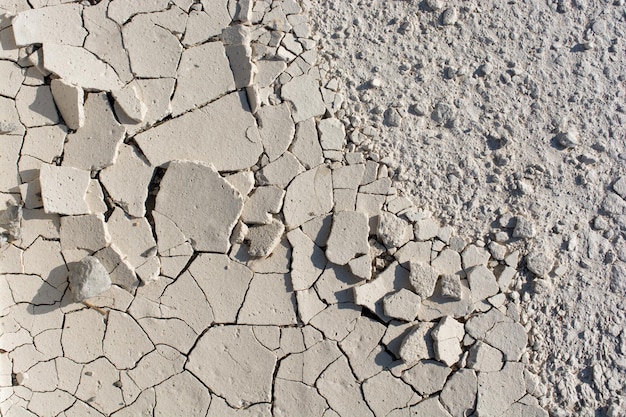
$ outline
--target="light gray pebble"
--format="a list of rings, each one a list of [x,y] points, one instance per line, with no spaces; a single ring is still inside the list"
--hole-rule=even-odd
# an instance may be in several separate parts
[[[446,26],[454,25],[457,22],[458,18],[458,12],[456,8],[452,7],[447,9],[442,13],[441,20],[443,25]]]
[[[69,279],[70,288],[76,300],[80,302],[99,295],[110,288],[111,284],[111,279],[107,271],[98,258],[92,256],[88,256],[71,266],[70,270]]]

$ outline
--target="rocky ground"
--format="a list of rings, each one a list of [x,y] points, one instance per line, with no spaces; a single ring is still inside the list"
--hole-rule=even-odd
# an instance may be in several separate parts
[[[326,60],[346,87],[346,115],[351,120],[351,131],[366,132],[373,126],[376,136],[366,137],[362,148],[381,157],[389,157],[402,180],[400,188],[468,239],[498,240],[498,227],[509,214],[525,216],[535,226],[532,238],[519,242],[524,253],[545,258],[540,281],[529,275],[525,311],[534,328],[532,364],[550,388],[546,406],[557,415],[604,415],[610,405],[624,402],[624,262],[626,258],[624,187],[626,169],[624,32],[626,28],[623,2],[584,1],[564,2],[453,2],[435,1],[315,2],[312,14]]]
[[[469,2],[240,0],[108,0],[85,2],[0,0],[0,110],[2,233],[0,252],[0,414],[8,416],[130,416],[139,415],[271,416],[514,416],[623,415],[626,411],[624,300],[626,293],[626,144],[624,128],[624,4],[610,3]]]

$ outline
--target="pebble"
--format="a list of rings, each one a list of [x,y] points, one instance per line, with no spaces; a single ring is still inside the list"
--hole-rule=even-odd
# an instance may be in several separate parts
[[[447,9],[442,13],[441,20],[443,25],[446,26],[453,25],[457,22],[458,18],[458,12],[456,8],[452,7]]]
[[[533,238],[536,234],[535,227],[533,223],[524,217],[518,216],[515,222],[515,227],[513,231],[513,237],[517,238],[521,238],[528,239]]]
[[[75,264],[70,269],[70,273],[69,278],[70,288],[75,299],[80,302],[99,295],[110,288],[111,284],[111,279],[108,273],[97,257],[87,256]]]

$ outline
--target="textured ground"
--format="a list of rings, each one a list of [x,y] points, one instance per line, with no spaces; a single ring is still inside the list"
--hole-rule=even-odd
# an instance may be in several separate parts
[[[43,2],[1,1],[0,98],[0,192],[4,200],[0,257],[0,414],[8,416],[160,415],[253,416],[511,416],[624,415],[625,409],[626,183],[624,5],[620,2],[490,2],[400,1],[348,2],[279,0]]]

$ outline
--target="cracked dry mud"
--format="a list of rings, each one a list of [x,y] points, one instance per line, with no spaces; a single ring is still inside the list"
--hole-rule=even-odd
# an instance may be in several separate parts
[[[518,110],[524,115],[533,99],[536,112],[553,102],[538,93],[537,74],[510,65],[493,80],[501,62],[493,57],[471,69],[476,57],[461,45],[443,66],[434,58],[444,44],[453,49],[464,42],[481,9],[470,1],[460,7],[438,0],[419,2],[313,2],[294,0],[108,0],[75,2],[32,0],[0,0],[0,180],[2,241],[0,251],[0,415],[7,416],[390,416],[471,416],[624,415],[624,399],[624,224],[626,189],[624,172],[623,81],[611,100],[618,106],[609,144],[587,138],[595,130],[558,120],[551,133],[558,149],[538,147],[536,152],[561,153],[587,167],[585,184],[603,196],[601,206],[573,205],[595,232],[563,221],[548,233],[559,207],[542,188],[532,206],[536,175],[563,161],[556,159],[514,178],[515,198],[499,206],[479,201],[502,196],[503,188],[487,189],[478,178],[454,195],[453,188],[478,172],[479,153],[452,173],[440,169],[463,134],[473,147],[479,120],[495,160],[494,177],[523,169],[530,158],[509,161],[504,144],[525,151],[524,143],[508,136],[520,133],[524,125],[492,120],[507,91],[491,85],[521,83]],[[606,48],[606,78],[624,69],[623,47],[610,33],[623,35],[624,4],[616,0],[591,27],[597,38],[587,35],[571,53],[589,54]],[[449,82],[497,92],[493,103],[464,106]],[[420,28],[427,46],[416,63],[395,62],[393,56],[415,59],[403,43]],[[576,16],[573,26],[597,7],[559,2],[551,12]],[[416,74],[421,86],[406,109],[402,91]],[[591,287],[580,312],[573,311],[584,282]],[[607,296],[586,275],[607,275]],[[611,322],[592,321],[606,300]],[[588,191],[564,187],[574,198]],[[599,191],[591,186],[604,181],[611,186]],[[408,138],[401,147],[393,142],[400,134]],[[504,8],[529,7],[510,1]]]

